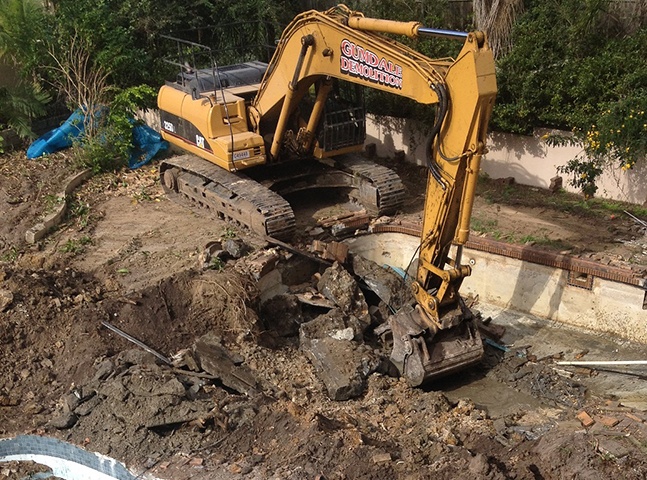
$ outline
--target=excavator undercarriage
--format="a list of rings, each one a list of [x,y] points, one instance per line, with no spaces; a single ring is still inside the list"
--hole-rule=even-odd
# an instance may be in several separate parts
[[[162,161],[160,167],[160,178],[165,191],[172,199],[194,208],[201,208],[218,218],[230,220],[247,227],[260,236],[267,236],[286,241],[295,236],[295,219],[293,210],[283,196],[299,191],[326,188],[339,188],[350,189],[349,196],[362,205],[369,214],[376,216],[394,214],[404,199],[404,188],[400,179],[393,171],[356,155],[345,155],[335,158],[330,165],[312,159],[305,165],[300,165],[297,172],[292,165],[280,165],[271,169],[247,170],[243,172],[229,172],[211,163],[192,155],[181,155]]]

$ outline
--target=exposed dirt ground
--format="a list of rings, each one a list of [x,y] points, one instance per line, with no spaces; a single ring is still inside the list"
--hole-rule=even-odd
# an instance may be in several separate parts
[[[383,372],[369,375],[363,395],[341,403],[329,400],[320,378],[299,345],[298,330],[268,323],[280,315],[263,307],[246,256],[215,261],[203,270],[205,244],[213,240],[240,239],[252,253],[268,246],[237,227],[193,213],[166,200],[158,181],[155,163],[137,170],[94,177],[74,192],[65,222],[36,246],[24,243],[25,232],[55,206],[56,194],[74,168],[64,153],[33,162],[15,154],[0,156],[0,437],[26,433],[51,435],[113,457],[159,478],[281,478],[285,479],[346,478],[486,478],[490,479],[639,478],[647,477],[647,416],[642,412],[590,394],[577,377],[591,372],[564,375],[555,369],[551,358],[537,358],[521,347],[505,353],[488,346],[486,360],[461,379],[486,378],[534,399],[537,404],[493,415],[472,399],[450,400],[441,386],[417,390]],[[586,203],[576,197],[492,180],[482,181],[474,212],[473,233],[643,269],[647,262],[645,230],[621,210],[629,207]],[[402,217],[420,218],[424,192],[423,169],[392,164],[404,180],[409,193]],[[194,364],[195,342],[200,337],[231,364],[232,377],[215,374]],[[296,265],[297,256],[279,251],[280,260],[292,277],[291,288],[317,290],[310,266]],[[105,327],[102,321],[118,327],[168,357],[184,352],[184,360],[171,367]],[[320,218],[336,213],[341,208],[331,198],[324,209],[310,202],[298,211],[300,225],[314,224]],[[279,309],[283,317],[303,323],[321,312],[287,300]],[[583,409],[597,419],[595,436],[575,416]],[[0,478],[23,478],[27,470],[1,468]]]

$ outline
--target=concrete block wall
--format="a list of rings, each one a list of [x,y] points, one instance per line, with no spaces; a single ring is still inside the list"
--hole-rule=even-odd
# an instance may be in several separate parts
[[[532,136],[526,136],[495,132],[490,133],[487,144],[488,152],[482,160],[481,171],[493,178],[514,177],[518,183],[547,189],[551,179],[557,175],[557,167],[565,164],[581,152],[579,147],[549,147],[541,138],[550,131],[538,129]],[[420,123],[412,120],[389,117],[369,116],[367,118],[367,143],[376,143],[378,156],[393,157],[398,150],[404,151],[406,160],[422,166],[425,162],[425,146],[427,129]],[[624,172],[617,168],[604,175],[601,179],[597,196],[639,204],[647,204],[647,159],[628,172]],[[564,186],[568,191],[577,192],[574,188],[568,185],[567,178],[564,178]]]

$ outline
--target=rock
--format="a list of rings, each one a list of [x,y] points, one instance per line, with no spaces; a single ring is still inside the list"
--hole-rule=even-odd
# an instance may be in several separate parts
[[[63,407],[66,412],[73,411],[81,404],[81,400],[80,396],[73,392],[66,395],[63,399]]]
[[[10,290],[4,289],[0,289],[0,312],[6,311],[13,301],[13,294]]]
[[[185,396],[186,390],[183,384],[176,378],[172,378],[154,392],[158,395],[164,395]]]
[[[377,454],[372,457],[373,464],[377,464],[388,463],[392,461],[392,458],[390,453],[384,453],[380,454]]]
[[[111,360],[107,359],[97,365],[95,374],[93,378],[94,381],[99,381],[104,380],[110,376],[114,372],[115,368],[114,364]]]
[[[197,340],[194,346],[195,357],[201,369],[210,374],[220,379],[224,385],[239,392],[247,394],[251,394],[256,391],[257,381],[250,369],[243,365],[238,365],[238,359],[227,351],[223,346],[208,335]]]
[[[74,426],[78,420],[77,416],[74,412],[68,411],[69,412],[64,412],[58,416],[54,417],[48,424],[52,427],[61,430],[70,428]]]
[[[320,339],[313,339],[301,347],[315,368],[318,376],[325,386],[329,397],[333,400],[340,401],[351,399],[362,395],[366,387],[366,372],[363,372],[364,356],[350,340],[336,340],[330,337],[325,337]]]
[[[559,192],[562,188],[563,184],[563,178],[560,176],[555,176],[550,179],[550,182],[549,189],[551,193],[555,193]]]
[[[224,250],[233,258],[236,259],[240,258],[246,254],[249,250],[249,248],[242,240],[238,239],[227,239],[223,245]]]
[[[380,299],[395,310],[397,310],[404,305],[413,301],[413,296],[410,289],[405,283],[403,279],[390,268],[384,268],[372,261],[366,259],[358,255],[353,257],[353,270],[355,274],[361,278],[371,290],[377,294]]]
[[[355,336],[354,332],[352,328],[349,327],[344,329],[335,331],[330,334],[331,338],[338,340],[349,340],[347,341],[353,340]]]
[[[471,474],[478,478],[484,478],[489,473],[490,467],[486,456],[480,453],[471,458],[469,464],[468,469]]]
[[[152,364],[156,363],[156,357],[150,353],[138,348],[134,348],[123,351],[118,355],[117,359],[119,364],[125,366],[123,367],[128,367],[132,365],[139,365]]]
[[[84,402],[73,411],[80,417],[86,416],[97,406],[101,403],[102,399],[98,395],[94,395],[88,400]]]

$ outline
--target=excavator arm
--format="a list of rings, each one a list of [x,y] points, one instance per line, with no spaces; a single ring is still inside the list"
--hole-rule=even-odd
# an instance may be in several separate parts
[[[433,60],[410,48],[373,31],[378,29],[383,33],[406,33],[410,36],[417,36],[421,26],[416,22],[406,23],[365,18],[361,13],[351,11],[342,4],[325,12],[309,11],[301,14],[285,29],[250,109],[250,117],[257,133],[274,132],[270,155],[275,158],[280,155],[288,120],[298,107],[299,103],[308,93],[312,85],[320,87],[313,111],[301,136],[307,142],[311,139],[318,124],[327,93],[326,85],[334,78],[407,97],[420,103],[433,104],[439,101],[433,85],[441,83],[453,61],[449,58]]]
[[[483,348],[473,317],[458,293],[462,280],[471,273],[470,267],[460,264],[460,252],[469,235],[469,224],[481,158],[485,150],[486,133],[496,94],[496,82],[493,55],[482,32],[462,33],[425,28],[418,23],[370,19],[341,5],[324,12],[309,11],[300,15],[286,28],[250,109],[250,115],[258,133],[274,131],[270,152],[272,158],[280,155],[289,119],[313,84],[317,85],[318,94],[310,117],[299,136],[304,150],[310,148],[330,86],[330,78],[336,78],[409,98],[424,104],[437,104],[437,117],[427,145],[426,160],[429,171],[418,266],[415,280],[411,283],[417,306],[403,309],[390,319],[394,343],[392,360],[411,384],[418,385],[429,379],[461,369],[480,360]],[[454,38],[465,42],[457,58],[432,59],[382,34],[386,33],[410,36],[429,35]],[[458,246],[455,258],[449,258],[452,245]]]

